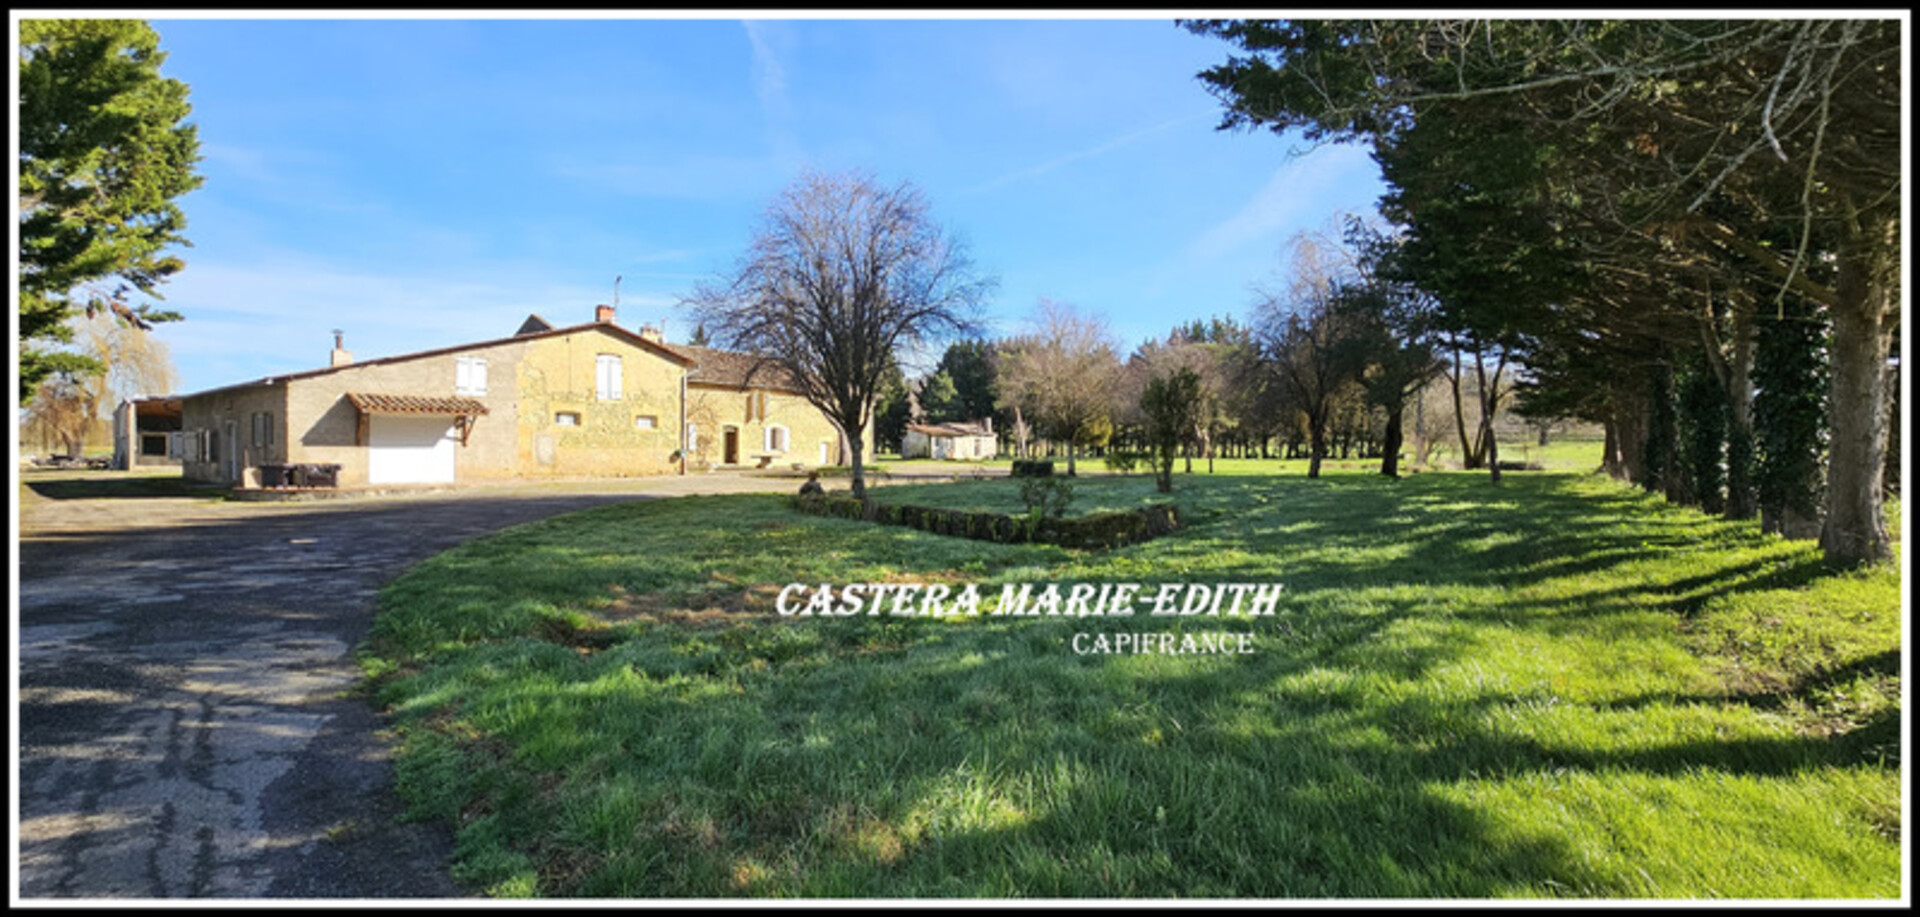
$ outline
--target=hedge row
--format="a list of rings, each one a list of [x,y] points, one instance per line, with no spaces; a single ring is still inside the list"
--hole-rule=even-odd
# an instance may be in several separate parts
[[[1054,473],[1054,463],[1050,460],[1030,460],[1016,459],[1011,463],[1010,472],[1010,477],[1051,477]]]
[[[1172,532],[1181,526],[1175,504],[1156,504],[1135,510],[1071,518],[1044,518],[1037,520],[1005,514],[942,509],[912,505],[896,505],[832,495],[803,495],[794,497],[794,506],[802,512],[904,526],[936,534],[1007,543],[1041,542],[1072,548],[1111,548],[1141,542]]]

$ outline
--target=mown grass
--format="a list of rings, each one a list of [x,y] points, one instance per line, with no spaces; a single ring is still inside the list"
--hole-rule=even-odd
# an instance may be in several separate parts
[[[496,895],[872,897],[1898,897],[1900,889],[1900,580],[1894,568],[1834,574],[1812,548],[1674,507],[1592,476],[1517,473],[1496,489],[1477,474],[1425,474],[1394,482],[1358,472],[1310,480],[1247,473],[1181,476],[1177,495],[1192,526],[1168,538],[1108,553],[992,544],[793,513],[778,496],[690,498],[607,507],[517,528],[436,556],[390,585],[363,661],[403,733],[399,783],[418,815],[458,827],[457,877]],[[779,618],[771,591],[788,582],[966,582],[1284,582],[1280,613],[1268,618]],[[1258,652],[1239,656],[1076,656],[1073,634],[1251,632]],[[1117,507],[1152,491],[1150,478],[1081,480],[1082,500]],[[889,489],[926,503],[988,485]]]

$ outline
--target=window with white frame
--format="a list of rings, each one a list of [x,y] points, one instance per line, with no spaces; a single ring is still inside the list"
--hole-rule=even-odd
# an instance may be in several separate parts
[[[783,453],[787,451],[789,442],[788,429],[782,426],[774,425],[766,428],[764,443],[766,452]]]
[[[456,378],[455,393],[461,395],[485,395],[487,383],[487,366],[485,358],[475,357],[458,357],[456,361]]]
[[[623,390],[621,359],[617,354],[599,354],[596,358],[596,394],[598,399],[604,401],[620,400]]]
[[[697,452],[699,445],[698,425],[694,423],[688,423],[686,429],[686,448],[689,453]]]

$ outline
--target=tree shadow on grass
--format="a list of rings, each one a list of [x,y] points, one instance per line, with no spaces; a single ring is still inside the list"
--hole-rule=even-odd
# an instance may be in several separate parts
[[[1534,896],[1633,897],[1657,893],[1617,864],[1611,868],[1551,829],[1466,800],[1497,782],[1544,774],[1679,780],[1702,773],[1777,779],[1860,760],[1848,742],[1811,736],[1697,733],[1655,741],[1556,742],[1492,725],[1540,700],[1488,692],[1457,696],[1428,689],[1432,673],[1474,651],[1466,629],[1413,627],[1432,612],[1418,595],[1376,600],[1363,609],[1291,604],[1278,621],[1209,619],[1202,628],[1246,630],[1284,623],[1283,634],[1250,658],[1073,657],[1068,639],[1090,623],[1064,620],[742,622],[738,640],[661,627],[598,654],[542,649],[539,688],[465,703],[475,718],[497,703],[504,723],[539,723],[542,740],[524,740],[525,756],[547,757],[585,788],[579,797],[499,807],[500,831],[569,864],[543,892],[611,896],[907,896],[1387,898]],[[1612,529],[1619,512],[1647,513],[1638,499],[1581,494],[1538,478],[1546,510],[1523,514],[1500,490],[1481,496],[1451,481],[1398,497],[1363,484],[1303,488],[1248,524],[1262,530],[1313,520],[1302,541],[1280,545],[1282,578],[1315,591],[1385,583],[1512,585],[1602,571],[1641,555],[1694,543],[1692,521],[1670,536]],[[1221,522],[1129,551],[1163,569],[1263,547]],[[863,541],[836,564],[881,558],[907,572],[940,567],[913,543]],[[1767,580],[1762,564],[1738,563],[1674,581],[1689,590]],[[1409,571],[1347,562],[1339,555],[1381,541],[1411,544]],[[479,649],[474,672],[509,671],[516,647]],[[1188,620],[1135,618],[1131,631],[1183,630]],[[1707,524],[1715,544],[1759,544],[1758,538]],[[1593,717],[1640,709],[1573,702]],[[1231,561],[1204,568],[1209,576],[1233,576]],[[1595,616],[1620,606],[1602,601],[1581,606]],[[1628,587],[1655,594],[1673,583]]]
[[[53,500],[94,499],[206,499],[221,497],[225,491],[224,486],[199,483],[176,477],[121,476],[102,471],[97,477],[68,477],[40,480],[27,477],[25,485],[40,497]]]
[[[1799,587],[1830,571],[1810,546],[1788,543],[1760,531],[1755,521],[1727,522],[1663,504],[1658,499],[1622,488],[1596,487],[1577,476],[1543,475],[1494,487],[1477,478],[1435,475],[1399,482],[1361,478],[1331,478],[1282,490],[1262,479],[1225,480],[1190,498],[1198,502],[1258,508],[1178,532],[1158,544],[1127,549],[1142,558],[1202,559],[1230,549],[1249,553],[1245,571],[1270,573],[1275,564],[1291,589],[1406,583],[1425,587],[1490,586],[1513,590],[1556,581],[1566,583],[1569,595],[1604,612],[1657,595],[1671,611],[1692,615],[1716,595]],[[1669,563],[1650,573],[1670,580],[1612,585],[1601,575],[1638,562]],[[1716,553],[1764,551],[1758,558]],[[1383,545],[1397,546],[1388,557],[1376,552]]]
[[[1440,788],[1535,773],[1638,774],[1674,779],[1703,771],[1776,778],[1843,762],[1834,745],[1808,736],[1689,739],[1621,749],[1568,747],[1487,729],[1485,712],[1526,702],[1506,695],[1386,702],[1393,684],[1416,683],[1469,650],[1444,631],[1422,645],[1387,647],[1384,634],[1415,611],[1411,602],[1317,630],[1317,636],[1263,655],[1166,665],[1164,659],[1072,657],[1061,640],[1078,625],[1041,619],[965,626],[979,631],[919,640],[938,624],[886,621],[903,648],[785,661],[802,669],[781,674],[741,657],[700,670],[736,691],[652,697],[627,714],[642,727],[619,745],[638,765],[632,779],[675,789],[636,809],[638,848],[577,849],[567,856],[597,864],[557,893],[620,896],[796,895],[810,897],[917,896],[1349,898],[1639,896],[1647,890],[1592,866],[1588,854],[1555,833],[1449,797]],[[565,732],[586,735],[603,728],[602,714],[587,710]],[[827,640],[863,643],[867,624],[857,620]],[[643,657],[616,652],[606,663],[645,667]],[[556,684],[562,694],[591,677]],[[1181,621],[1140,622],[1177,630]]]

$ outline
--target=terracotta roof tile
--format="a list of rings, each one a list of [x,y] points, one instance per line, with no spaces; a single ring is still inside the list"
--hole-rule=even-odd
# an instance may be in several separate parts
[[[688,374],[688,382],[739,387],[755,387],[779,389],[799,393],[800,387],[784,367],[749,354],[684,344],[661,344],[666,348],[697,364]]]
[[[672,350],[666,345],[645,338],[639,334],[608,322],[593,322],[539,331],[527,331],[508,337],[405,354],[371,359],[317,369],[265,377],[257,380],[205,390],[180,397],[193,397],[255,385],[283,383],[290,380],[304,379],[361,369],[368,366],[383,365],[486,348],[502,344],[591,331],[613,334],[639,347],[656,351],[666,358],[686,364],[691,358]]]
[[[989,436],[994,435],[978,423],[950,423],[948,424],[910,424],[906,426],[908,430],[935,436]]]
[[[349,392],[345,396],[361,413],[372,414],[461,415],[484,415],[489,412],[485,405],[475,399],[455,397],[437,397]]]

